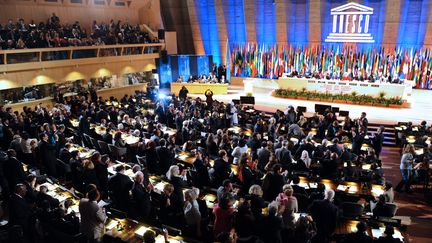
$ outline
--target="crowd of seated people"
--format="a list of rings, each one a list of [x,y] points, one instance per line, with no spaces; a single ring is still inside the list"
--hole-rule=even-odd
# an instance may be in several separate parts
[[[72,23],[62,23],[59,17],[54,14],[45,22],[36,23],[32,20],[30,23],[26,23],[24,19],[20,18],[16,23],[11,19],[5,24],[0,26],[0,43],[1,49],[45,48],[52,47],[80,46],[103,45],[128,44],[147,43],[158,42],[157,40],[150,37],[147,32],[142,31],[138,25],[133,25],[127,22],[116,21],[112,20],[108,23],[99,23],[93,20],[92,28],[90,33],[80,25],[79,20]]]
[[[180,75],[176,81],[182,83],[182,82],[186,83],[220,83],[222,84],[230,82],[226,79],[227,70],[225,65],[220,64],[218,68],[216,64],[213,64],[212,70],[211,71],[208,76],[204,74],[196,76],[192,75],[189,76],[189,78],[185,79],[186,78]]]
[[[198,99],[179,99],[175,97],[153,103],[146,101],[141,93],[137,95],[109,101],[86,96],[67,97],[50,110],[44,106],[34,109],[27,107],[20,111],[0,108],[0,134],[1,148],[8,151],[0,167],[1,193],[9,212],[9,224],[21,227],[26,238],[30,240],[41,235],[34,227],[35,218],[51,224],[60,220],[72,225],[69,229],[77,229],[92,241],[102,240],[106,213],[96,202],[101,199],[111,202],[110,207],[123,211],[130,217],[154,225],[167,225],[181,229],[185,236],[204,242],[329,242],[333,239],[345,200],[344,196],[320,182],[312,189],[301,186],[300,177],[330,179],[335,182],[358,182],[362,184],[385,184],[379,156],[382,145],[380,132],[368,139],[364,138],[369,127],[365,113],[353,120],[346,118],[343,125],[339,124],[337,116],[328,109],[321,115],[305,116],[302,111],[290,106],[286,111],[277,110],[273,115],[259,112],[250,113],[248,108],[237,107],[238,117],[234,118],[231,105],[214,100],[210,105]],[[65,207],[46,195],[46,188],[40,187],[39,192],[34,192],[36,182],[33,176],[25,174],[22,163],[54,178],[83,195],[79,206],[80,220],[64,211]],[[391,184],[387,181],[384,193],[379,197],[358,198],[363,213],[370,212],[377,218],[391,213],[386,207],[394,198]],[[79,150],[69,150],[74,146],[90,146],[97,150],[84,158]],[[214,207],[202,195],[207,193],[215,194]],[[158,189],[152,180],[155,176],[166,183]],[[399,242],[385,240],[394,238],[390,226],[383,242]],[[128,143],[122,134],[139,138],[134,143]],[[59,161],[68,167],[67,171],[59,169]],[[371,170],[362,170],[364,164],[371,164]],[[99,147],[90,141],[88,137],[98,140]],[[361,148],[364,143],[371,145],[366,151]],[[185,154],[192,157],[192,161],[182,158]],[[105,149],[101,144],[106,144],[110,149]],[[97,131],[104,128],[104,134]]]
[[[357,66],[355,66],[354,69],[348,69],[345,73],[341,70],[340,72],[334,71],[330,71],[330,70],[323,72],[316,71],[308,73],[303,72],[303,69],[299,72],[296,70],[291,71],[287,76],[302,78],[302,77],[320,79],[334,80],[351,81],[358,81],[374,83],[390,83],[401,84],[403,81],[396,75],[387,75],[380,73],[377,75],[370,74],[366,72],[361,72]]]

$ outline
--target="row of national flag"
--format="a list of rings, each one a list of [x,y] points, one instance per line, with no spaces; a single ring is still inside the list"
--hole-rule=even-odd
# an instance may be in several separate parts
[[[417,88],[428,89],[432,89],[432,49],[424,48],[406,48],[400,47],[392,49],[381,47],[368,47],[331,45],[301,46],[274,44],[274,45],[251,43],[242,43],[229,46],[231,75],[239,77],[257,77],[273,79],[280,77],[285,73],[289,73],[293,71],[306,74],[328,74],[337,79],[347,73],[353,72],[365,77],[373,75],[375,79],[391,76],[392,79],[400,78],[398,79],[415,80]]]

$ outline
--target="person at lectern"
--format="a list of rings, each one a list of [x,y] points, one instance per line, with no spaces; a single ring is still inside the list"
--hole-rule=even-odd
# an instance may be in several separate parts
[[[192,75],[190,75],[188,80],[186,81],[189,83],[195,82],[194,81],[194,79]]]
[[[179,92],[179,96],[180,100],[185,100],[187,97],[188,92],[189,92],[187,88],[184,86],[182,86],[181,90]]]
[[[211,108],[213,104],[213,92],[209,89],[207,89],[204,94],[205,94],[206,98],[206,103],[208,108]]]
[[[220,83],[223,84],[227,82],[227,80],[225,80],[225,76],[223,74],[220,80]]]

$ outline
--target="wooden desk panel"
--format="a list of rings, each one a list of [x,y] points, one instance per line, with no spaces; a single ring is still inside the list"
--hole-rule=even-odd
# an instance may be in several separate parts
[[[28,101],[16,103],[9,104],[5,104],[5,108],[10,107],[15,111],[22,112],[24,107],[28,107],[32,108],[33,111],[37,105],[41,104],[42,107],[47,107],[50,109],[53,107],[54,103],[54,99],[51,97],[47,97],[45,98]]]
[[[98,90],[97,93],[98,96],[102,96],[104,100],[105,99],[109,99],[112,96],[120,100],[125,95],[134,95],[136,90],[142,91],[146,91],[147,87],[147,83],[142,83],[138,84],[130,85],[119,87],[111,88]]]
[[[204,94],[207,89],[210,89],[213,93],[214,95],[221,94],[227,94],[227,92],[228,84],[218,84],[202,83],[204,84],[198,83],[173,83],[175,82],[171,83],[171,93],[173,93],[178,96],[180,90],[184,85],[188,90],[190,95],[191,94]]]

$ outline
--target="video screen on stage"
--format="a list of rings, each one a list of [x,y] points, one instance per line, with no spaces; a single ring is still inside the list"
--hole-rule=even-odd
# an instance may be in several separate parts
[[[162,87],[166,86],[173,81],[178,79],[181,75],[186,80],[191,76],[198,77],[204,75],[208,76],[210,72],[213,65],[213,59],[211,55],[198,56],[196,55],[171,55],[166,58],[165,63],[162,57],[156,61],[157,65],[157,69],[160,79],[160,83]]]

